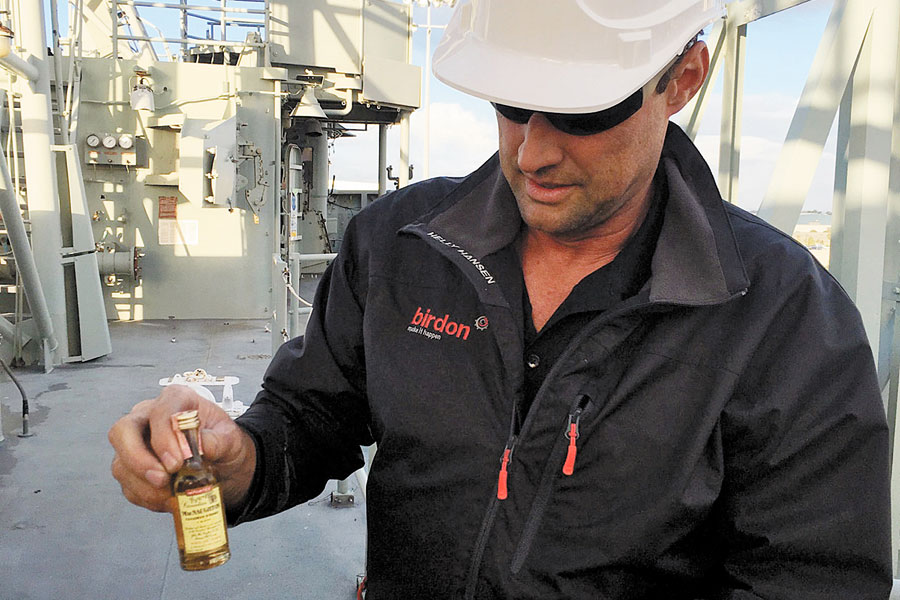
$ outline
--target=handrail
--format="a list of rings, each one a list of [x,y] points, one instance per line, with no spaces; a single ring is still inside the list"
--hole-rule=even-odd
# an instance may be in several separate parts
[[[172,43],[195,43],[199,45],[235,47],[235,46],[246,47],[264,47],[266,42],[252,42],[210,39],[206,38],[163,38],[147,36],[119,35],[118,39],[122,40],[137,41],[146,41]]]
[[[219,7],[200,5],[174,4],[142,0],[118,0],[117,4],[138,7],[163,8],[170,8],[182,10],[187,10],[229,13],[255,14],[266,15],[266,9],[256,9],[236,7],[219,6]]]
[[[183,61],[188,54],[188,45],[213,45],[223,47],[248,47],[265,48],[269,19],[268,0],[233,0],[244,4],[261,4],[262,8],[229,5],[227,0],[222,0],[218,5],[202,4],[195,0],[191,4],[184,0],[165,1],[161,0],[110,0],[113,14],[118,14],[119,7],[128,7],[141,22],[145,21],[137,12],[137,8],[166,9],[180,12],[178,19],[181,24],[180,37],[168,37],[164,35],[147,35],[145,31],[131,32],[137,35],[120,33],[120,24],[117,19],[113,24],[112,39],[115,56],[117,56],[119,42],[122,41],[164,44],[168,50],[169,44],[181,46]],[[262,41],[247,41],[229,38],[229,27],[237,29],[255,28],[260,31]],[[211,26],[206,31],[206,37],[189,34],[188,25],[193,19]],[[212,30],[217,24],[221,30],[220,35],[213,37]]]

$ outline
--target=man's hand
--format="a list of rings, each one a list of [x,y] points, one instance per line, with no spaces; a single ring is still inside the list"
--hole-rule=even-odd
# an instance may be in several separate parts
[[[116,452],[111,468],[113,476],[119,481],[125,497],[134,504],[158,512],[171,511],[171,475],[181,467],[183,460],[176,436],[171,424],[171,415],[184,410],[198,410],[204,457],[214,468],[227,507],[239,506],[246,498],[256,465],[255,445],[249,435],[237,426],[225,412],[213,403],[204,399],[186,386],[172,385],[165,388],[158,398],[141,402],[134,406],[130,413],[115,423],[108,433],[109,440]]]

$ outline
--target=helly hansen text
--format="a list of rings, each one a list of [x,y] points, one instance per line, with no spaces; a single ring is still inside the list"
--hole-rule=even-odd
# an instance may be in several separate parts
[[[495,284],[495,279],[484,265],[474,256],[458,245],[433,232],[426,234],[431,238],[449,248],[456,251],[466,260],[476,268],[488,284]]]
[[[449,314],[438,317],[431,313],[431,309],[427,309],[423,312],[421,306],[417,308],[410,325],[419,326],[426,330],[430,329],[436,332],[442,333],[466,340],[470,332],[470,327],[451,320]]]

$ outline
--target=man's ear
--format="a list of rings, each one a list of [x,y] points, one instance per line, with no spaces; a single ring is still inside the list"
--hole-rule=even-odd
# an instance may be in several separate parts
[[[676,64],[672,78],[665,92],[669,117],[683,109],[700,89],[705,81],[709,71],[709,51],[704,41],[697,41],[685,54],[683,58]]]

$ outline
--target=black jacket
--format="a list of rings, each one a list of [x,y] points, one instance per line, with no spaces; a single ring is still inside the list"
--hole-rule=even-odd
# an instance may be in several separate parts
[[[266,516],[318,495],[328,479],[346,477],[363,464],[358,446],[379,443],[367,490],[369,600],[409,598],[692,598],[838,600],[886,598],[890,588],[888,434],[871,354],[857,310],[834,279],[799,244],[753,216],[722,201],[706,165],[684,133],[671,126],[660,165],[667,182],[668,198],[649,283],[635,296],[601,315],[575,337],[548,375],[521,427],[512,416],[523,382],[522,330],[485,258],[514,241],[522,220],[495,157],[465,179],[441,179],[410,186],[379,200],[350,223],[340,255],[321,282],[305,338],[286,343],[273,360],[258,398],[239,422],[255,439],[261,454],[249,505],[233,522]]]

